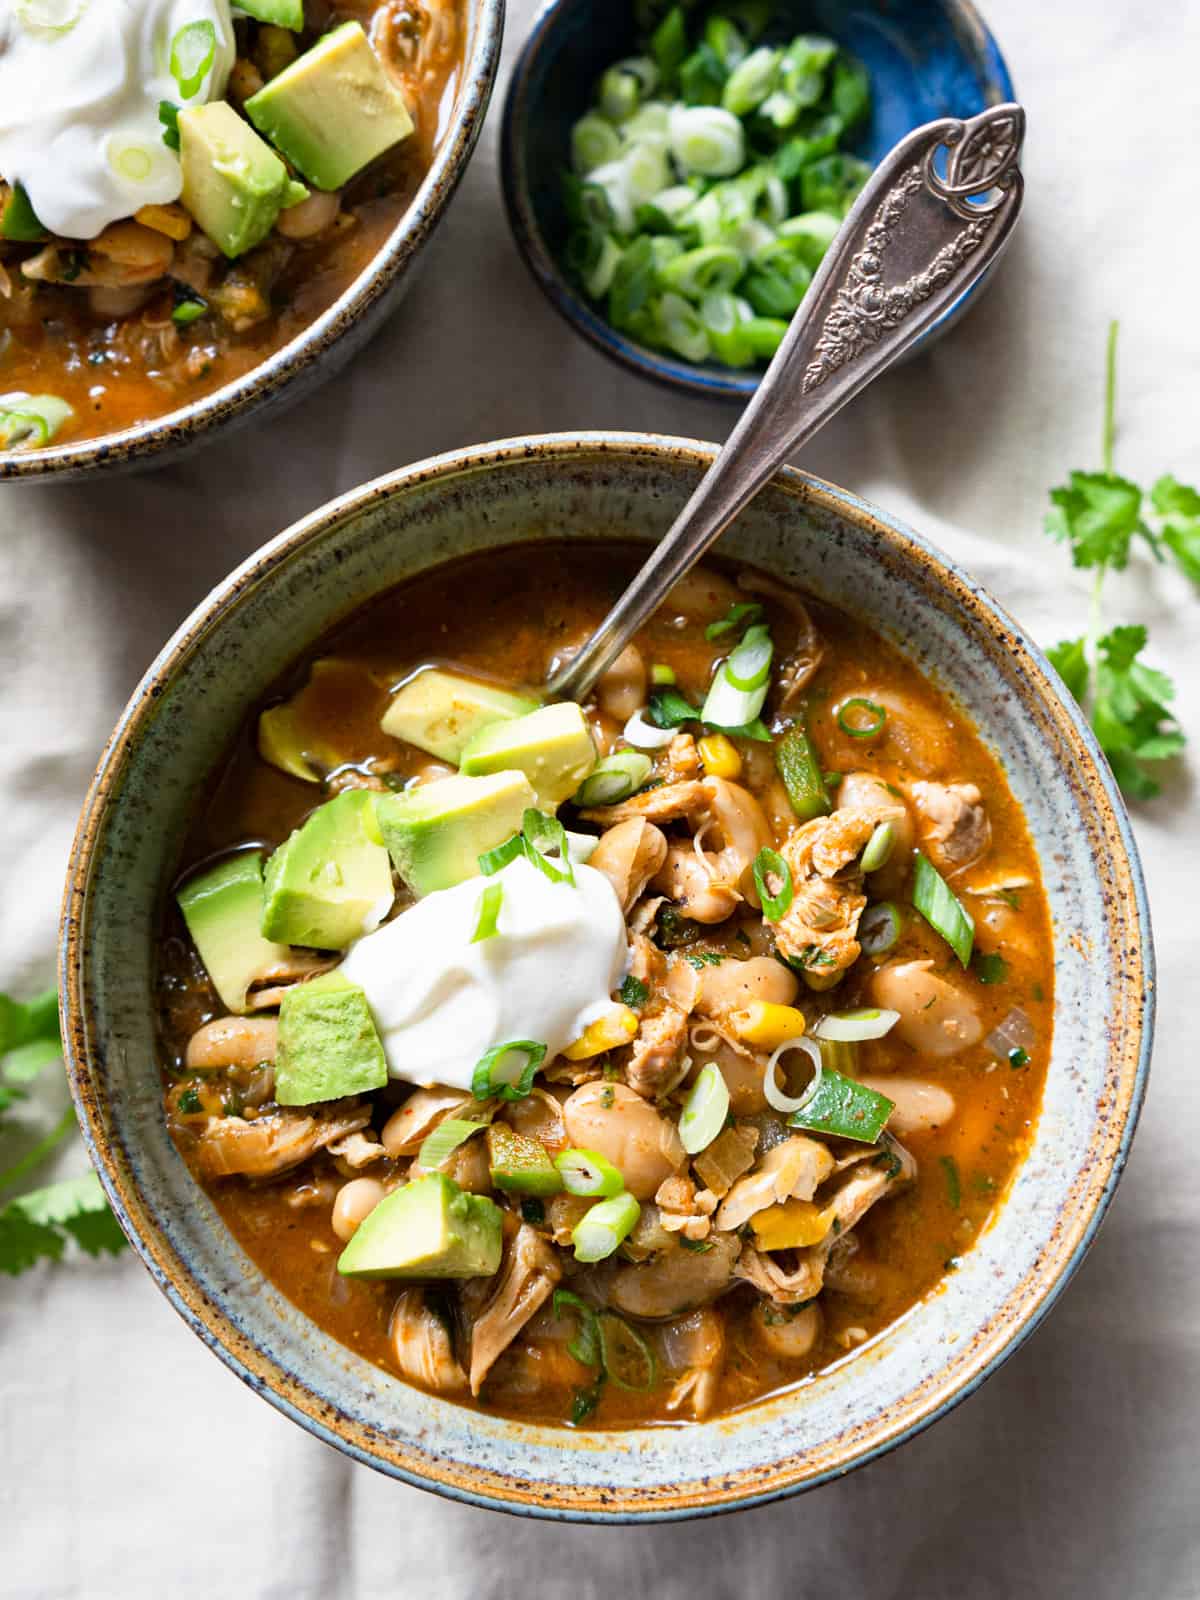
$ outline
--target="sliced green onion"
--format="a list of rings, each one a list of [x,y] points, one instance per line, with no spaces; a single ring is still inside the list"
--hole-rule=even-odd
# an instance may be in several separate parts
[[[178,30],[172,39],[169,60],[169,68],[184,100],[190,99],[198,93],[205,77],[215,58],[217,40],[215,27],[210,20],[191,22]]]
[[[887,863],[891,856],[896,841],[896,832],[894,824],[888,820],[877,825],[862,852],[860,859],[861,870],[866,874],[880,869]]]
[[[477,860],[480,872],[485,876],[494,875],[524,852],[524,841],[521,833],[516,833],[500,845],[478,856]]]
[[[739,602],[733,604],[723,618],[708,625],[705,629],[705,640],[712,642],[728,633],[737,629],[739,625],[757,623],[764,614],[764,607],[758,602]]]
[[[773,1108],[785,1114],[801,1113],[818,1092],[823,1072],[820,1047],[809,1038],[799,1037],[784,1042],[772,1054],[764,1070],[763,1089],[765,1098]],[[777,1085],[776,1070],[783,1057],[792,1050],[798,1050],[808,1057],[813,1069],[813,1077],[799,1096],[790,1096]]]
[[[830,1013],[823,1016],[812,1030],[813,1036],[819,1039],[837,1042],[858,1042],[882,1038],[893,1028],[900,1015],[897,1011],[881,1008],[864,1008],[840,1013]]]
[[[38,449],[49,443],[65,424],[74,418],[75,412],[71,406],[56,396],[14,393],[0,396],[0,449]]]
[[[707,106],[677,106],[672,109],[670,125],[671,152],[682,171],[712,177],[730,176],[738,172],[745,162],[745,136],[741,122],[734,114],[720,107]]]
[[[744,116],[762,104],[771,92],[777,80],[781,58],[781,51],[760,47],[744,58],[727,79],[722,92],[722,104],[725,110],[739,117]]]
[[[964,968],[968,967],[973,949],[974,925],[972,917],[938,871],[921,851],[915,853],[912,889],[912,902],[915,908],[952,949]]]
[[[481,942],[498,935],[498,919],[502,904],[504,891],[502,883],[493,883],[484,888],[478,904],[477,918],[471,943]]]
[[[747,47],[744,38],[734,22],[726,16],[719,14],[710,14],[704,23],[704,42],[710,47],[726,69],[731,71],[746,57]]]
[[[762,903],[764,918],[771,923],[778,922],[786,913],[792,903],[794,893],[792,875],[788,864],[774,848],[764,846],[759,851],[753,863],[753,878]],[[780,886],[777,892],[772,892],[768,885],[768,877],[779,880]]]
[[[551,881],[576,886],[567,839],[563,825],[554,818],[534,808],[529,808],[523,813],[522,829],[526,857]]]
[[[181,146],[178,122],[179,107],[172,102],[164,100],[159,102],[157,114],[163,129],[162,140],[167,147],[178,152]]]
[[[767,316],[757,316],[747,320],[740,325],[739,332],[742,338],[749,347],[752,356],[757,360],[768,361],[775,355],[788,330],[788,322],[783,319]]]
[[[671,175],[670,167],[663,144],[653,139],[643,139],[629,149],[624,158],[626,190],[633,207],[649,202],[669,184]]]
[[[580,269],[581,280],[586,291],[592,298],[600,298],[608,292],[622,258],[622,249],[611,235],[603,234],[598,237],[598,247],[589,265]]]
[[[605,71],[600,81],[599,90],[600,107],[604,114],[614,122],[623,122],[635,112],[645,97],[653,91],[658,79],[658,71],[654,62],[647,57],[633,57],[616,63]]]
[[[621,138],[614,124],[595,113],[588,113],[576,122],[571,133],[572,162],[576,171],[584,176],[594,169],[618,158],[621,152]]]
[[[776,765],[787,792],[792,809],[802,822],[831,812],[832,805],[823,776],[821,763],[809,737],[802,727],[794,724],[775,745]]]
[[[587,1263],[603,1260],[612,1255],[637,1224],[642,1210],[633,1195],[623,1192],[610,1198],[602,1200],[590,1208],[572,1231],[575,1259]]]
[[[598,1367],[603,1365],[603,1351],[599,1333],[598,1318],[595,1309],[573,1292],[565,1289],[555,1289],[552,1300],[552,1309],[555,1316],[562,1316],[565,1309],[575,1312],[579,1319],[579,1333],[567,1343],[566,1347],[569,1354],[583,1365]]]
[[[427,1171],[432,1171],[440,1167],[451,1154],[475,1134],[489,1125],[486,1121],[450,1118],[441,1122],[424,1140],[417,1154],[417,1164]]]
[[[609,291],[608,308],[609,319],[617,329],[628,330],[632,321],[647,303],[659,274],[652,239],[647,236],[640,236],[623,251]]]
[[[840,229],[841,223],[837,216],[817,211],[804,213],[790,218],[778,225],[778,234],[780,242],[787,241],[811,271],[816,270]]]
[[[590,176],[586,182],[571,173],[563,173],[564,204],[569,221],[576,226],[591,229],[607,230],[613,226],[613,212],[605,189]],[[619,163],[605,163],[606,169],[615,165],[619,167]]]
[[[877,737],[882,731],[888,718],[885,708],[865,697],[852,697],[844,702],[838,710],[836,719],[839,727],[848,736],[859,739]]]
[[[179,326],[186,326],[204,316],[209,310],[208,303],[198,296],[188,294],[176,301],[171,314],[172,320]]]
[[[668,293],[661,296],[655,305],[657,341],[664,347],[692,362],[701,362],[709,356],[709,340],[696,308],[679,294]]]
[[[676,674],[670,666],[660,663],[652,663],[650,670],[650,681],[657,686],[674,686],[677,680]]]
[[[69,33],[78,23],[90,4],[90,0],[16,0],[15,8],[18,19],[29,32],[46,38],[59,37]]]
[[[570,830],[565,830],[570,858],[576,864],[586,864],[594,853],[600,842],[598,836]]]
[[[725,674],[730,683],[738,690],[749,692],[758,689],[767,682],[773,653],[773,643],[768,626],[756,625],[748,629],[741,642],[729,657],[725,665]]]
[[[825,1066],[821,1073],[816,1088],[803,1105],[789,1116],[789,1125],[869,1144],[877,1143],[895,1104],[885,1096]]]
[[[703,1066],[690,1090],[678,1123],[678,1130],[685,1152],[689,1155],[696,1155],[708,1147],[718,1136],[724,1127],[730,1104],[729,1091],[724,1078],[716,1064],[711,1062]]]
[[[712,356],[724,365],[736,368],[748,366],[752,359],[751,342],[746,333],[746,319],[742,314],[742,307],[745,303],[728,291],[715,291],[705,295],[700,304],[701,321],[707,332]]]
[[[861,916],[858,929],[858,939],[863,951],[870,956],[876,957],[888,954],[899,942],[903,928],[902,913],[896,905],[890,902],[879,902],[868,907]]]
[[[660,80],[673,81],[688,52],[688,42],[686,22],[682,8],[676,4],[666,15],[650,37],[651,50],[660,75]]]
[[[643,1335],[622,1317],[606,1309],[597,1315],[600,1345],[601,1363],[608,1379],[619,1388],[628,1392],[643,1393],[653,1388],[657,1380],[657,1362],[651,1347]]]
[[[594,1150],[572,1147],[562,1152],[553,1159],[567,1192],[573,1195],[607,1197],[620,1194],[625,1188],[623,1174],[602,1155]]]
[[[706,245],[694,250],[685,251],[663,267],[661,274],[664,288],[679,293],[686,298],[698,300],[711,291],[731,289],[743,272],[743,258],[737,250],[719,245]]]
[[[655,750],[667,747],[674,737],[674,733],[670,727],[660,727],[647,720],[645,715],[639,711],[629,718],[623,730],[623,736],[629,744],[640,750]],[[689,706],[690,719],[695,717],[695,711]]]
[[[516,1040],[499,1044],[488,1050],[475,1066],[472,1079],[472,1095],[481,1100],[497,1095],[508,1101],[526,1098],[531,1091],[535,1075],[547,1052],[547,1044],[530,1040]],[[525,1056],[525,1065],[516,1077],[506,1063],[508,1056]]]
[[[652,761],[643,754],[631,750],[620,751],[601,760],[581,785],[573,798],[573,803],[579,807],[616,804],[630,797],[645,784],[652,770]]]

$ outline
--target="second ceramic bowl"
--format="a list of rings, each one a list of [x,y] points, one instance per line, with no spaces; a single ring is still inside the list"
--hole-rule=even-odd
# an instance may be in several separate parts
[[[569,165],[570,129],[591,103],[597,78],[614,60],[635,53],[637,33],[632,0],[550,0],[540,12],[513,71],[504,109],[501,158],[503,186],[510,224],[526,263],[552,304],[576,330],[607,355],[644,376],[684,391],[742,401],[756,390],[759,374],[709,363],[697,364],[640,344],[614,329],[582,292],[562,263],[568,227],[562,199],[562,171]],[[871,75],[873,102],[870,120],[853,141],[853,153],[875,165],[904,136],[923,123],[945,117],[965,118],[1014,97],[1012,82],[998,45],[969,0],[778,0],[775,10],[794,32],[819,32],[833,38],[864,62]],[[925,347],[959,318],[982,287],[984,279],[949,309],[916,348]]]
[[[1036,647],[980,588],[912,532],[843,491],[787,470],[761,493],[725,537],[720,549],[842,607],[886,636],[958,701],[1003,761],[1039,851],[1054,921],[1056,1029],[1045,1100],[1031,1149],[994,1223],[936,1290],[854,1356],[785,1393],[705,1424],[604,1433],[534,1426],[466,1409],[406,1386],[332,1340],[290,1303],[244,1255],[172,1145],[162,1113],[155,1031],[156,932],[190,817],[244,718],[290,663],[361,603],[414,574],[471,551],[554,538],[660,538],[712,459],[715,447],[653,436],[582,434],[515,440],[425,461],[346,495],[274,540],[231,575],[184,624],[149,670],[118,725],[86,803],[70,867],[60,967],[69,1071],[91,1151],[117,1214],[156,1280],[195,1332],[254,1389],[320,1438],[399,1479],[483,1506],[557,1518],[643,1522],[759,1503],[835,1477],[915,1434],[972,1391],[1041,1320],[1081,1259],[1118,1181],[1144,1091],[1153,1005],[1153,961],[1142,881],[1124,809],[1083,718]]]

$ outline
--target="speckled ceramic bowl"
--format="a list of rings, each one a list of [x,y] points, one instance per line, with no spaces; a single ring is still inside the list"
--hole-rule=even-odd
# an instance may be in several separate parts
[[[63,444],[31,453],[0,450],[0,487],[6,480],[48,480],[56,482],[178,458],[201,446],[220,429],[264,420],[307,395],[344,366],[365,344],[406,292],[420,253],[434,231],[470,159],[483,124],[498,69],[506,0],[467,0],[467,37],[457,90],[430,167],[408,207],[381,250],[325,312],[260,366],[217,390],[162,417],[91,440]]]
[[[1054,919],[1058,1012],[1048,1089],[1034,1144],[994,1224],[941,1286],[869,1345],[791,1392],[715,1422],[610,1434],[554,1429],[494,1418],[415,1391],[336,1344],[293,1307],[244,1256],[173,1148],[161,1114],[153,1020],[154,938],[188,820],[237,726],[282,669],[360,603],[413,574],[464,552],[552,537],[660,537],[713,455],[713,447],[648,435],[558,435],[469,449],[405,469],[334,501],[253,555],[190,617],[151,667],[117,727],[83,811],[65,899],[61,972],[69,1072],[89,1145],[118,1216],[158,1283],[194,1331],[256,1391],[322,1439],[402,1480],[480,1505],[556,1518],[643,1521],[756,1504],[838,1476],[918,1432],[974,1389],[1040,1321],[1081,1260],[1121,1173],[1144,1090],[1153,1004],[1152,952],[1144,891],[1127,819],[1092,737],[1044,657],[997,604],[921,539],[847,493],[792,471],[781,474],[738,520],[721,547],[840,606],[882,632],[959,701],[1003,760],[1037,841]]]
[[[561,193],[561,171],[568,161],[571,127],[591,102],[599,73],[616,59],[635,52],[634,0],[548,0],[539,14],[514,69],[505,101],[501,161],[505,198],[514,237],[534,277],[562,317],[602,352],[642,375],[689,392],[744,401],[757,387],[759,373],[731,369],[713,362],[694,363],[638,343],[610,326],[598,306],[586,298],[562,265],[567,229]],[[831,36],[858,56],[871,71],[873,113],[849,146],[861,158],[877,164],[898,141],[922,123],[948,116],[965,118],[1014,97],[1012,82],[999,48],[970,0],[775,0],[794,32],[813,31]],[[957,321],[983,287],[984,279],[959,298],[915,347],[924,348]]]

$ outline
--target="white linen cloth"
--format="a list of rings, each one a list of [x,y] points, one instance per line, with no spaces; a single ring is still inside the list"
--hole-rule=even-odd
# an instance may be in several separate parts
[[[607,1600],[636,1593],[678,1600],[810,1594],[831,1600],[917,1595],[922,1600],[1193,1600],[1200,1592],[1200,1290],[1195,987],[1200,960],[1196,776],[1200,769],[1200,599],[1179,575],[1139,559],[1137,573],[1109,578],[1109,616],[1149,624],[1153,661],[1174,673],[1193,757],[1135,817],[1156,917],[1161,987],[1154,1081],[1125,1181],[1089,1261],[1047,1324],[981,1392],[917,1441],[843,1482],[777,1506],[700,1523],[626,1530],[532,1524],[446,1502],[351,1465],[254,1398],[185,1329],[135,1259],[64,1264],[0,1283],[0,1595],[28,1600],[435,1597],[439,1600]],[[212,447],[184,466],[84,487],[0,488],[0,816],[0,987],[26,993],[50,979],[62,872],[77,810],[102,743],[147,662],[184,615],[247,551],[336,492],[441,449],[528,432],[608,426],[724,438],[736,411],[672,396],[607,363],[560,323],[520,263],[501,211],[495,161],[502,81],[481,146],[411,298],[353,369],[281,420]],[[1044,643],[1083,630],[1088,582],[1039,531],[1048,489],[1073,467],[1098,468],[1104,331],[1111,314],[1123,319],[1118,465],[1134,477],[1200,479],[1197,316],[1200,6],[1145,7],[1134,0],[997,0],[988,8],[1030,115],[1027,213],[992,288],[947,340],[867,393],[806,451],[801,464],[890,508],[969,565]],[[534,0],[509,0],[508,61],[531,21]]]

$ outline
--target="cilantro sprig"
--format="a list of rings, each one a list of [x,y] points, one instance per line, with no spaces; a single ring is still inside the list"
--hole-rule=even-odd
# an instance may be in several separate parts
[[[1083,636],[1061,641],[1046,653],[1087,715],[1122,791],[1131,799],[1149,799],[1160,793],[1160,785],[1150,768],[1181,753],[1186,741],[1172,710],[1175,689],[1170,677],[1139,659],[1149,640],[1145,627],[1126,624],[1103,630],[1101,598],[1107,572],[1126,569],[1136,540],[1144,542],[1158,561],[1172,559],[1192,581],[1200,584],[1200,493],[1169,475],[1160,477],[1148,494],[1137,483],[1115,473],[1114,457],[1118,323],[1111,323],[1108,336],[1101,472],[1072,472],[1067,483],[1050,491],[1051,508],[1045,519],[1045,532],[1069,547],[1074,566],[1094,571],[1089,629]]]
[[[16,1190],[76,1128],[74,1113],[69,1106],[56,1123],[19,1159],[0,1172],[0,1272],[15,1276],[43,1260],[60,1261],[71,1239],[89,1255],[119,1252],[125,1242],[94,1172],[17,1194]],[[56,992],[51,990],[24,1004],[0,992],[0,1137],[14,1131],[14,1114],[29,1098],[29,1088],[45,1067],[62,1056]]]

